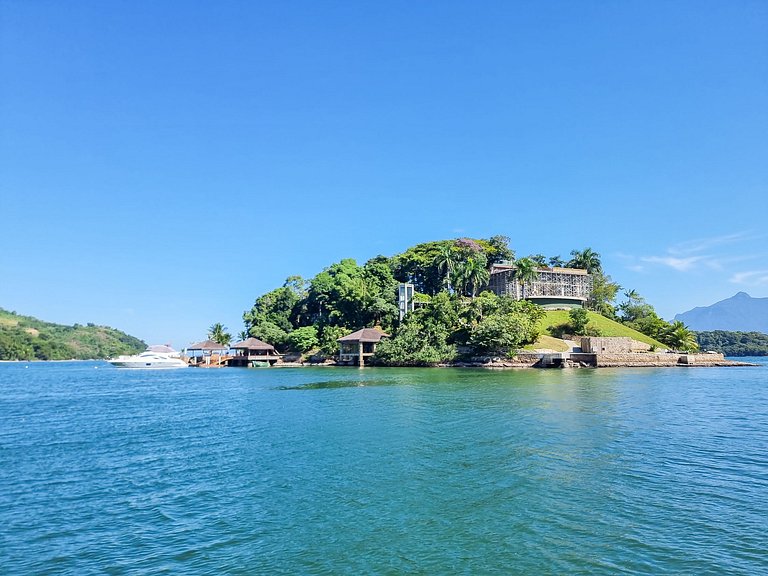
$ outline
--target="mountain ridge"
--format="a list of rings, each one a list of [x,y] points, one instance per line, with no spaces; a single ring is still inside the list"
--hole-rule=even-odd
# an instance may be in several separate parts
[[[768,333],[768,298],[754,298],[745,292],[741,291],[731,297],[717,302],[709,306],[696,307],[685,312],[675,315],[674,319],[681,321],[694,331],[710,331],[721,330],[726,331],[757,332]]]

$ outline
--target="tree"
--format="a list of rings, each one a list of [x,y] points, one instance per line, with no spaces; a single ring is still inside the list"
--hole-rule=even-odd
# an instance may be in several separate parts
[[[528,256],[529,259],[536,263],[538,267],[543,267],[547,266],[547,261],[546,257],[542,254],[536,254]]]
[[[574,308],[569,311],[569,323],[574,335],[586,335],[587,326],[589,321],[589,315],[586,309],[580,307],[578,308]]]
[[[318,330],[313,326],[299,327],[288,335],[286,340],[289,347],[303,354],[317,347],[319,342],[318,339]]]
[[[338,353],[339,349],[338,339],[350,333],[351,330],[342,326],[333,326],[328,325],[324,326],[321,326],[319,332],[319,344],[320,352],[327,357],[331,357]]]
[[[261,340],[274,346],[277,348],[282,348],[285,346],[287,339],[287,332],[280,327],[269,321],[265,320],[249,328],[249,335]]]
[[[466,286],[469,291],[473,300],[479,289],[487,284],[491,275],[486,267],[486,259],[481,255],[468,258],[465,264],[463,277],[466,282]]]
[[[683,322],[679,321],[674,321],[665,332],[662,336],[661,341],[675,350],[686,351],[690,352],[698,349],[698,344],[694,333],[685,326]]]
[[[600,255],[592,250],[591,248],[586,248],[582,251],[574,250],[570,252],[572,259],[567,263],[567,267],[574,268],[584,269],[591,274],[594,272],[602,271],[602,265],[600,259]]]
[[[536,262],[529,258],[521,258],[515,262],[515,277],[520,286],[521,290],[522,299],[526,298],[525,289],[525,285],[538,278],[539,275]]]
[[[613,303],[619,290],[621,290],[621,286],[617,283],[613,282],[610,276],[606,275],[601,271],[596,271],[591,274],[592,281],[592,285],[589,298],[586,304],[587,308],[596,312],[608,318],[616,319],[616,309]]]
[[[232,337],[227,331],[228,329],[220,323],[215,323],[209,328],[208,333],[208,338],[221,345],[226,346],[230,344]]]
[[[562,259],[558,254],[557,256],[553,256],[549,258],[549,266],[552,267],[564,267],[566,263]]]
[[[444,275],[443,281],[448,291],[451,291],[451,276],[455,270],[457,262],[457,256],[452,245],[448,244],[444,244],[439,247],[434,260],[434,263],[440,273]]]
[[[485,250],[489,265],[490,265],[502,262],[510,262],[515,260],[515,253],[509,246],[510,238],[502,235],[495,235],[487,240],[488,247]]]

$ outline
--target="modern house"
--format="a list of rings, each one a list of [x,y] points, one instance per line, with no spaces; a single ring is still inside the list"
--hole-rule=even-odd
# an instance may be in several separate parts
[[[379,327],[372,328],[364,328],[338,339],[340,347],[339,354],[339,363],[363,366],[366,360],[374,355],[377,344],[384,338],[389,337],[389,334],[384,333]]]
[[[537,278],[522,284],[517,280],[515,264],[494,264],[491,270],[488,289],[501,296],[510,296],[517,300],[526,299],[540,305],[546,309],[565,309],[583,307],[590,296],[592,287],[592,277],[585,269],[555,267],[551,268],[543,267],[537,269]]]
[[[274,346],[252,337],[234,344],[231,347],[233,354],[228,360],[228,366],[261,366],[272,365],[280,359],[281,355],[275,351]]]

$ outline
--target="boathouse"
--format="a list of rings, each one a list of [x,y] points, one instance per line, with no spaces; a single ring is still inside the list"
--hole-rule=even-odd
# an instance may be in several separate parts
[[[384,333],[378,326],[373,328],[364,328],[338,339],[340,347],[339,354],[339,363],[363,366],[367,360],[375,354],[376,347],[383,338],[389,337],[389,334]]]
[[[221,363],[228,351],[229,347],[210,340],[207,340],[189,345],[186,349],[186,355],[188,358],[188,363],[193,366],[208,365],[217,365]]]
[[[228,366],[263,366],[275,364],[281,357],[273,346],[258,339],[252,337],[231,346],[233,354],[228,360]]]

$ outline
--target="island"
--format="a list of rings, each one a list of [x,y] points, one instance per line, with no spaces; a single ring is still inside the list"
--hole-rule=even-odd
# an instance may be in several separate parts
[[[590,248],[571,250],[569,259],[539,254],[517,257],[506,236],[497,235],[487,239],[461,238],[421,243],[393,256],[377,256],[360,265],[353,259],[341,259],[308,280],[290,275],[282,286],[257,297],[252,307],[243,313],[244,328],[234,349],[253,338],[274,348],[276,361],[265,365],[341,364],[361,366],[605,367],[610,366],[740,366],[714,351],[700,351],[694,332],[679,321],[666,322],[636,290],[624,290],[604,271],[599,253]],[[229,346],[233,337],[218,323],[207,334],[213,341]],[[196,363],[200,365],[232,365],[233,360],[223,353],[217,362]]]

